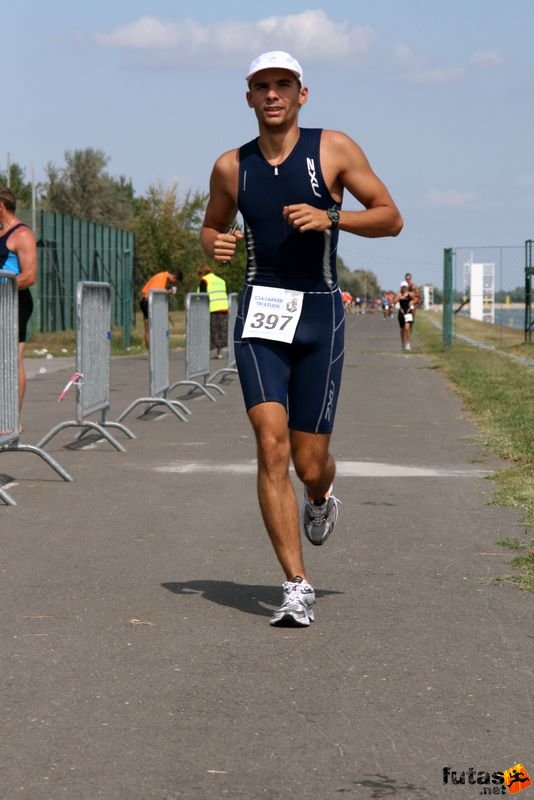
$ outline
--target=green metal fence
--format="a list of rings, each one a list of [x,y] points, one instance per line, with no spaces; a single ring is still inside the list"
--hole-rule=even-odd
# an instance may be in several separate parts
[[[79,281],[101,281],[110,283],[112,287],[112,325],[122,326],[124,343],[127,347],[130,342],[134,300],[133,273],[134,235],[130,232],[51,212],[40,212],[37,218],[35,234],[38,242],[38,282],[33,288],[34,306],[30,331],[49,332],[75,329],[76,322],[76,287]]]
[[[443,345],[445,349],[452,345],[453,321],[453,250],[450,248],[444,250],[443,298]]]
[[[527,240],[525,243],[525,328],[525,342],[532,343],[532,333],[534,326],[533,301],[534,302],[532,287],[532,278],[534,274],[534,263],[533,240]]]
[[[530,274],[534,274],[532,266],[532,250],[527,242],[520,246],[486,246],[449,248],[444,250],[443,295],[443,345],[446,349],[453,344],[455,321],[461,315],[494,325],[496,330],[500,330],[504,339],[506,329],[512,328],[527,333],[527,327],[531,307]],[[532,272],[529,271],[529,253]]]

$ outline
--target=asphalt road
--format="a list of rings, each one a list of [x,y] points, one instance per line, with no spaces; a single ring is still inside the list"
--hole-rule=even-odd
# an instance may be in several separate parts
[[[268,617],[280,600],[282,577],[263,528],[255,494],[255,449],[236,378],[229,381],[215,403],[200,395],[185,401],[193,413],[187,423],[156,409],[141,420],[139,408],[123,421],[137,438],[118,435],[126,453],[90,436],[78,443],[73,427],[59,433],[45,448],[72,476],[73,483],[63,482],[41,459],[29,453],[2,453],[0,470],[17,507],[0,506],[2,561],[0,595],[2,736],[0,740],[0,795],[6,800],[182,800],[316,798],[478,798],[492,774],[522,762],[532,775],[532,628],[533,596],[492,580],[509,572],[509,553],[495,544],[506,536],[525,536],[515,511],[492,506],[491,472],[502,465],[484,448],[456,393],[422,355],[401,353],[396,320],[349,315],[344,380],[332,449],[339,463],[335,489],[343,503],[338,528],[322,549],[306,545],[306,561],[318,598],[315,623],[308,629],[271,628]],[[41,373],[34,363],[25,405],[23,442],[35,444],[55,425],[74,416],[74,395],[57,400],[74,366],[70,360]],[[112,360],[111,420],[149,390],[146,355]],[[171,353],[171,380],[183,377],[183,353]],[[466,785],[444,784],[445,767],[465,777]]]

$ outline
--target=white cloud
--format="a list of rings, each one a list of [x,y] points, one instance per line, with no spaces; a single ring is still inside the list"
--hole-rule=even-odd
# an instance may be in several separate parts
[[[469,207],[473,205],[476,199],[476,194],[469,192],[463,192],[456,190],[443,190],[432,188],[427,193],[424,199],[425,205],[435,207]]]
[[[164,49],[178,46],[177,26],[171,25],[166,25],[156,18],[148,17],[143,17],[135,22],[124,26],[109,34],[99,34],[96,38],[98,44],[104,46],[129,48]],[[185,22],[184,27],[191,24],[189,20]]]
[[[460,80],[466,75],[465,67],[437,67],[433,65],[429,57],[414,50],[406,44],[397,44],[392,51],[392,61],[395,68],[399,68],[402,78],[409,83],[422,84],[444,84]]]
[[[470,63],[478,67],[493,67],[498,66],[504,63],[504,59],[497,51],[480,51],[473,54],[470,59]]]
[[[271,39],[265,39],[264,43],[267,47],[274,36],[285,48],[292,49],[309,59],[314,56],[343,58],[367,53],[376,39],[376,35],[370,27],[351,26],[346,22],[337,23],[329,19],[323,10],[315,10],[285,17],[272,17],[258,22],[255,27]]]
[[[400,68],[400,73],[407,82],[419,84],[444,84],[454,82],[462,79],[467,75],[469,68],[491,68],[496,67],[504,63],[504,58],[496,51],[476,51],[469,59],[466,65],[457,67],[440,67],[435,65],[427,55],[416,51],[402,42],[394,47],[391,59],[396,68]]]
[[[525,175],[518,177],[516,181],[516,184],[522,186],[530,186],[534,185],[534,175]]]
[[[273,16],[251,22],[229,21],[204,26],[190,19],[173,22],[166,22],[154,17],[144,17],[123,26],[110,33],[99,34],[96,38],[97,45],[135,50],[152,51],[155,61],[170,63],[198,63],[198,59],[202,57],[202,63],[216,64],[235,56],[240,63],[243,57],[252,57],[263,51],[274,49],[287,49],[298,58],[311,62],[335,58],[345,60],[355,56],[365,55],[375,43],[376,35],[372,28],[364,26],[354,26],[346,22],[334,22],[321,10],[310,10],[286,16]]]

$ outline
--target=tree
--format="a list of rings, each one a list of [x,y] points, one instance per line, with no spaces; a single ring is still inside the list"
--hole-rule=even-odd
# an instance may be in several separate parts
[[[201,247],[199,235],[207,199],[205,194],[188,192],[182,202],[178,198],[176,184],[167,190],[158,184],[150,186],[146,194],[135,202],[136,213],[132,228],[136,239],[136,258],[135,281],[137,291],[148,278],[159,271],[177,269],[183,273],[184,279],[182,286],[178,288],[177,300],[180,305],[185,293],[197,291],[199,285],[198,268],[208,261]],[[243,283],[246,259],[245,248],[240,245],[235,257],[228,266],[212,264],[213,270],[226,280],[228,293],[239,291]]]
[[[136,277],[140,285],[157,272],[178,268],[181,262],[184,249],[180,241],[180,233],[178,221],[179,211],[175,186],[166,192],[160,185],[151,185],[144,197],[137,199],[133,229],[136,240]]]
[[[18,163],[12,163],[9,167],[9,181],[7,170],[0,172],[0,184],[4,186],[9,186],[14,193],[17,199],[17,209],[20,210],[30,209],[32,205],[32,183],[26,181],[24,169]],[[36,191],[41,187],[38,185]]]
[[[182,203],[176,202],[177,208],[177,224],[180,237],[180,243],[182,251],[180,267],[185,277],[184,286],[194,292],[198,286],[198,279],[197,272],[199,267],[205,260],[200,244],[199,233],[207,200],[207,195],[196,192],[192,194],[188,191]]]
[[[342,259],[338,256],[337,262],[338,282],[342,289],[347,290],[354,296],[367,296],[371,298],[375,298],[381,296],[381,289],[377,277],[374,272],[360,269],[356,270],[350,270],[344,263]]]
[[[519,286],[510,290],[501,289],[495,293],[495,302],[500,304],[508,302],[517,303],[525,303],[525,286]]]
[[[146,280],[156,273],[163,270],[180,270],[184,276],[184,283],[178,288],[180,301],[184,292],[196,291],[198,284],[197,270],[205,259],[200,246],[199,231],[207,199],[205,195],[188,193],[182,203],[178,200],[176,184],[167,190],[158,184],[150,186],[146,194],[136,200],[135,206],[136,210],[132,226],[136,241],[136,257],[135,280],[138,290]]]
[[[134,191],[131,181],[124,176],[113,178],[105,171],[110,159],[102,150],[87,148],[65,152],[65,166],[60,168],[51,163],[46,166],[47,181],[45,185],[44,206],[46,210],[53,211],[113,227],[130,228],[134,212]]]

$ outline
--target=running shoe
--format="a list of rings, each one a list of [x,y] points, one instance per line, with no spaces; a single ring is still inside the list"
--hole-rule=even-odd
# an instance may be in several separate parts
[[[302,523],[305,535],[312,544],[318,546],[322,545],[330,535],[334,529],[338,518],[338,507],[341,503],[332,493],[333,486],[331,486],[326,496],[322,502],[318,503],[312,501],[309,497],[306,487],[304,487],[304,503],[302,507]]]
[[[313,587],[306,581],[302,579],[283,582],[283,601],[281,606],[273,614],[270,621],[270,625],[291,626],[309,626],[314,620],[314,612],[313,607],[315,603],[315,595]]]

